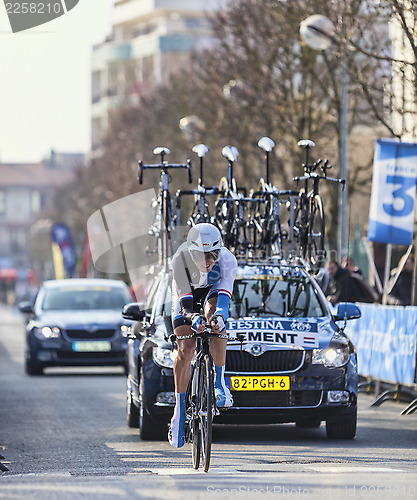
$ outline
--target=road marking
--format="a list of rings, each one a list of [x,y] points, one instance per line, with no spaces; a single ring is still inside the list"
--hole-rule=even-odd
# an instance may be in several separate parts
[[[324,466],[317,466],[316,465],[308,467],[319,472],[330,473],[353,473],[351,472],[359,473],[373,473],[371,472],[380,473],[391,473],[393,472],[406,473],[407,471],[399,469],[395,469],[383,467],[373,467],[365,466],[367,467],[359,466],[338,466],[334,465]]]
[[[204,472],[201,468],[197,470],[190,466],[191,467],[175,468],[166,468],[148,469],[151,473],[162,476],[165,475],[171,476],[174,475],[183,475],[200,474]],[[218,468],[214,467],[209,469],[208,473],[203,473],[206,474],[243,474],[243,472],[235,469],[225,469],[220,467]]]

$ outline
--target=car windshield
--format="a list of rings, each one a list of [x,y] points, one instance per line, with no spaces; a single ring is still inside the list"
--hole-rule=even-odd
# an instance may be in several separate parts
[[[311,283],[307,278],[301,277],[265,277],[267,278],[249,279],[237,279],[235,282],[230,307],[230,317],[236,318],[256,316],[303,317],[321,317],[325,315],[317,295]]]
[[[126,292],[122,289],[103,286],[93,287],[79,286],[81,287],[67,287],[46,289],[43,298],[41,307],[44,311],[55,310],[121,310],[126,303],[130,300]]]

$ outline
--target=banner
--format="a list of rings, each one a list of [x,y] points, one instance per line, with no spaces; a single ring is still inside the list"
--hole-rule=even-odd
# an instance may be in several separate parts
[[[409,306],[388,306],[365,304],[360,304],[362,316],[356,320],[348,321],[346,333],[356,347],[358,359],[358,370],[360,375],[367,376],[387,382],[403,384],[414,384],[416,361],[417,319],[417,307]]]
[[[380,139],[376,142],[369,218],[368,235],[369,241],[410,246],[413,237],[414,203],[416,192],[417,164],[417,143],[405,143],[394,140]]]
[[[57,223],[52,226],[50,234],[52,242],[58,245],[62,255],[63,264],[66,276],[73,279],[75,270],[75,256],[74,245],[72,235],[70,230],[66,224],[62,223]]]

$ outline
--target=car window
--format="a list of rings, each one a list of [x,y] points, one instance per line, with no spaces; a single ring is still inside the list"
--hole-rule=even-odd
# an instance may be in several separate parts
[[[78,287],[67,287],[48,289],[44,291],[41,307],[44,311],[59,310],[118,310],[122,309],[124,305],[130,301],[129,293],[121,288],[115,288],[103,286],[91,287],[82,286]]]
[[[256,316],[303,317],[320,317],[325,315],[314,288],[307,278],[291,278],[286,279],[285,278],[267,279],[239,279],[235,281],[230,308],[230,314],[233,318]]]

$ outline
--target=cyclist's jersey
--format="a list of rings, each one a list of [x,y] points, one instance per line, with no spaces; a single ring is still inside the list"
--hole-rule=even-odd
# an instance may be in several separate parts
[[[217,302],[215,314],[221,314],[226,322],[229,315],[228,309],[233,288],[233,284],[237,273],[237,262],[235,257],[229,250],[224,247],[221,248],[219,255],[213,267],[210,272],[206,273],[199,271],[191,256],[187,246],[181,250],[180,248],[173,258],[172,264],[173,268],[173,275],[172,292],[173,296],[172,307],[172,319],[174,328],[186,324],[191,324],[193,316],[199,312],[199,303],[204,303],[211,297],[217,297]]]

